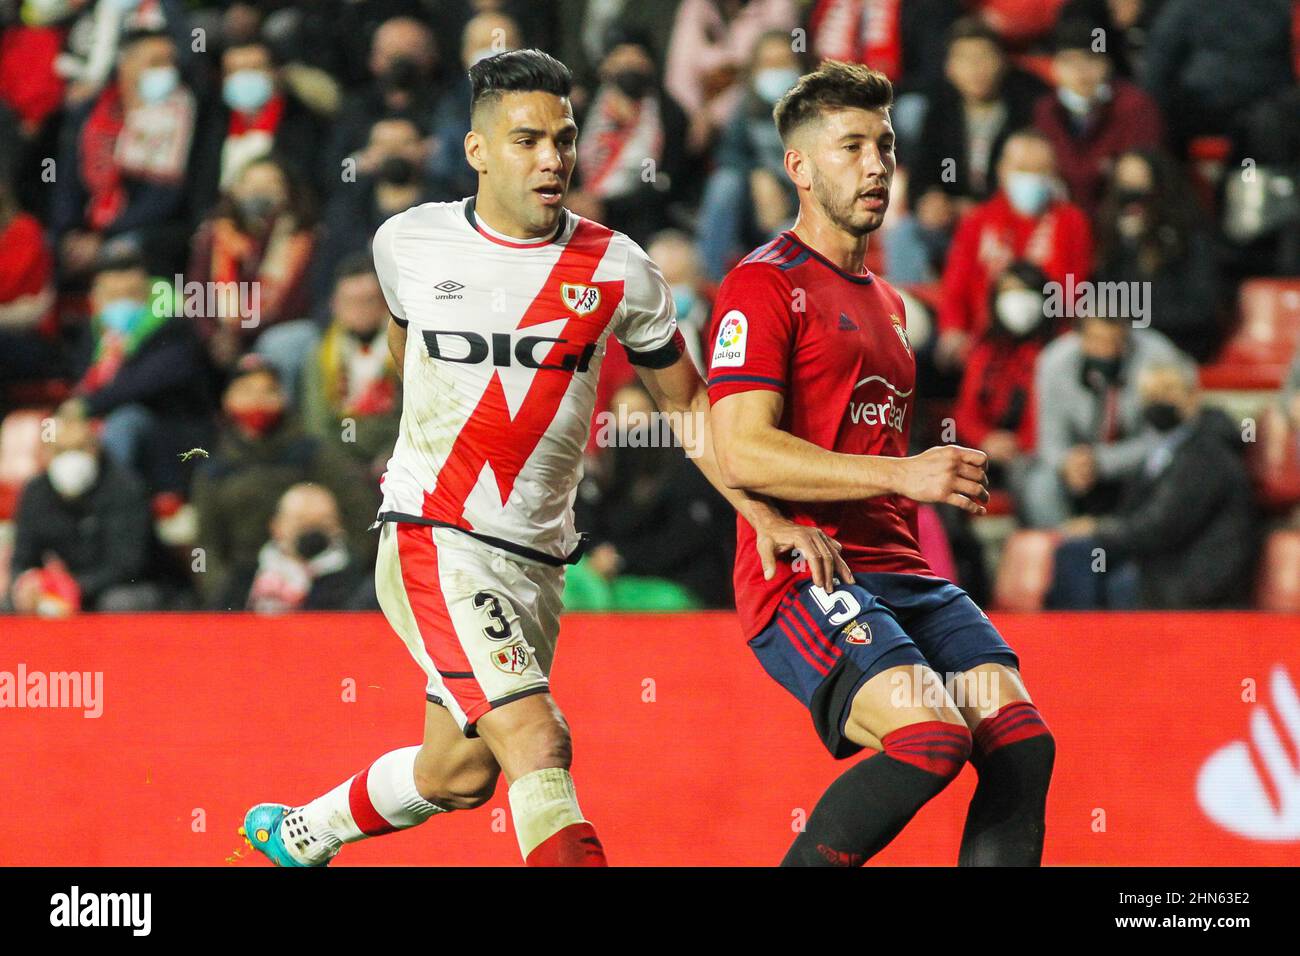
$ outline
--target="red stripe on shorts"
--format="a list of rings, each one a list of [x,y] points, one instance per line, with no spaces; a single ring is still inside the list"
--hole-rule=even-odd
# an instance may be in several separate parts
[[[456,633],[440,585],[437,548],[429,526],[398,522],[396,526],[399,557],[403,586],[425,648],[436,668],[441,672],[473,673],[473,668]],[[471,677],[457,678],[442,677],[442,682],[471,723],[489,709],[487,698],[477,680]]]

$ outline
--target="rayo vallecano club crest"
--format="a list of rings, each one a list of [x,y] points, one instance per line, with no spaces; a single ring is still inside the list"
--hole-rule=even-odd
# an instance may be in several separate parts
[[[903,326],[901,318],[896,313],[891,313],[890,317],[893,324],[894,329],[907,352],[911,354],[910,345],[905,328]]]
[[[598,287],[582,284],[562,283],[560,288],[562,300],[567,308],[579,315],[586,315],[592,313],[598,308],[600,301],[600,291]]]

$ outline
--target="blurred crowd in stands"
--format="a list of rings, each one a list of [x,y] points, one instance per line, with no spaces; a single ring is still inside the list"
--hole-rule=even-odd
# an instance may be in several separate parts
[[[664,269],[692,355],[707,363],[712,293],[743,254],[793,223],[797,205],[770,109],[802,73],[826,57],[870,64],[894,81],[898,166],[888,221],[872,239],[867,265],[905,292],[919,378],[911,435],[916,449],[951,440],[989,452],[996,493],[988,516],[972,519],[948,507],[921,509],[919,537],[936,573],[956,579],[982,603],[1015,609],[1252,607],[1300,602],[1300,356],[1300,48],[1300,4],[1282,0],[328,0],[210,3],[181,0],[0,0],[0,587],[6,608],[29,614],[204,608],[261,611],[372,608],[378,482],[399,427],[402,388],[386,346],[387,314],[368,249],[384,219],[418,203],[461,199],[476,188],[461,146],[468,127],[467,66],[498,51],[538,45],[571,66],[581,139],[570,209],[630,234]],[[566,602],[578,610],[729,607],[734,516],[677,448],[592,447],[576,508],[595,545],[569,575]],[[598,407],[649,410],[650,400],[612,339]]]

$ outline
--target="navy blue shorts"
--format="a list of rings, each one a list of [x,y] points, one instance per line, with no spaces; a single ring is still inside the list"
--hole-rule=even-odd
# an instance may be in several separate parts
[[[854,697],[865,682],[885,669],[902,665],[926,664],[942,677],[991,661],[1018,668],[1018,658],[982,611],[960,587],[939,578],[901,573],[858,573],[854,581],[828,593],[805,581],[790,589],[767,628],[748,642],[765,670],[810,710],[816,731],[832,755],[841,759],[864,749],[843,735]]]

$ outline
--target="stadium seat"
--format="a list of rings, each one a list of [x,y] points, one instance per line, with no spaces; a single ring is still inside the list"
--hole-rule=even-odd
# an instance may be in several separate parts
[[[42,422],[50,414],[50,410],[24,409],[9,413],[0,424],[0,520],[12,518],[22,486],[40,470],[39,454]]]
[[[1019,530],[1007,540],[998,569],[994,592],[994,607],[1001,611],[1030,612],[1041,611],[1052,582],[1055,549],[1060,537],[1059,532],[1042,530]]]
[[[1281,411],[1275,407],[1268,407],[1258,417],[1259,426],[1255,441],[1247,446],[1247,461],[1259,502],[1263,508],[1274,511],[1286,510],[1300,502],[1300,435],[1290,425]]]
[[[1268,537],[1256,577],[1256,603],[1258,608],[1266,611],[1295,614],[1300,612],[1300,530],[1281,530],[1274,532]]]
[[[1014,514],[1014,500],[1009,491],[994,488],[990,493],[984,517],[1000,517]]]
[[[1280,387],[1285,378],[1300,339],[1300,279],[1257,278],[1244,281],[1239,292],[1239,322],[1214,363],[1202,367],[1200,377],[1202,387],[1208,389],[1274,390]]]

